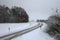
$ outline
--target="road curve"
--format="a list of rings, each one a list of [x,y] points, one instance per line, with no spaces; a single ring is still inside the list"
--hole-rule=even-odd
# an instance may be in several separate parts
[[[0,36],[0,40],[10,40],[17,37],[27,33],[32,31],[42,26],[43,24],[38,23],[38,24],[30,28],[26,29],[13,33],[2,36]]]

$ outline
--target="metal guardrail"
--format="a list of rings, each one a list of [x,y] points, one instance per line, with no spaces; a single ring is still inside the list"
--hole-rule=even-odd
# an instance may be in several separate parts
[[[26,29],[13,33],[5,35],[0,37],[0,40],[10,40],[17,37],[27,33],[32,31],[42,26],[43,24],[38,23],[38,24],[33,27]]]

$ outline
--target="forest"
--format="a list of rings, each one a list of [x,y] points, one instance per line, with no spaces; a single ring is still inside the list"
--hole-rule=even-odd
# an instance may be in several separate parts
[[[26,11],[21,7],[14,6],[11,8],[8,7],[4,5],[2,5],[4,6],[0,5],[0,23],[19,23],[28,22],[29,21],[29,17]]]

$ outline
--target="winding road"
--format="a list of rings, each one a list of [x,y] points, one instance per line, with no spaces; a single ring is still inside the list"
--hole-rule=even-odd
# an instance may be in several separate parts
[[[32,31],[42,26],[43,24],[38,23],[38,24],[30,28],[26,29],[13,33],[1,36],[0,35],[0,40],[10,40],[17,37],[27,33]]]

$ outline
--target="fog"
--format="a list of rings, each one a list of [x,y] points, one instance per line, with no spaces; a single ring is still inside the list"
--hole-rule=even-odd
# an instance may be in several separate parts
[[[60,8],[59,3],[60,5],[60,0],[9,0],[11,1],[7,0],[1,0],[3,1],[0,0],[0,4],[3,5],[9,6],[11,8],[13,6],[18,6],[24,8],[28,14],[30,18],[28,19],[32,20],[36,19],[34,20],[39,19],[47,19],[47,17],[53,14],[57,14],[55,13],[54,13],[56,8]]]
[[[37,20],[37,19],[47,19],[49,16],[53,14],[57,14],[55,13],[56,8],[60,8],[60,0],[0,0],[0,5],[5,5],[8,6],[10,8],[14,6],[18,6],[18,7],[21,7],[24,8],[29,16],[29,19],[31,21],[31,20]],[[38,29],[32,32],[27,34],[19,37],[16,39],[13,40],[20,40],[21,39],[21,40],[53,40],[54,39],[47,35],[47,34],[41,31],[40,31],[40,29]],[[19,28],[19,25],[21,25],[21,24],[18,24],[18,27],[15,27],[15,26],[17,26],[17,25],[14,24],[14,25],[12,24],[14,27],[11,26],[10,24],[9,25],[6,25],[4,24],[2,25],[2,24],[0,24],[0,28],[2,28],[0,30],[1,33],[0,34],[3,33],[4,34],[4,33],[10,32],[10,31],[15,31],[16,28],[18,29]],[[11,30],[9,31],[8,29],[8,26],[10,26],[11,27]],[[23,25],[26,25],[26,24],[23,24]],[[30,25],[29,23],[28,25]],[[31,36],[31,35],[33,35]],[[7,27],[6,26],[7,26]],[[21,26],[20,26],[21,27]],[[30,26],[29,26],[30,27]],[[24,27],[25,28],[25,27]],[[4,30],[5,30],[5,31]],[[3,31],[4,31],[4,32]]]

